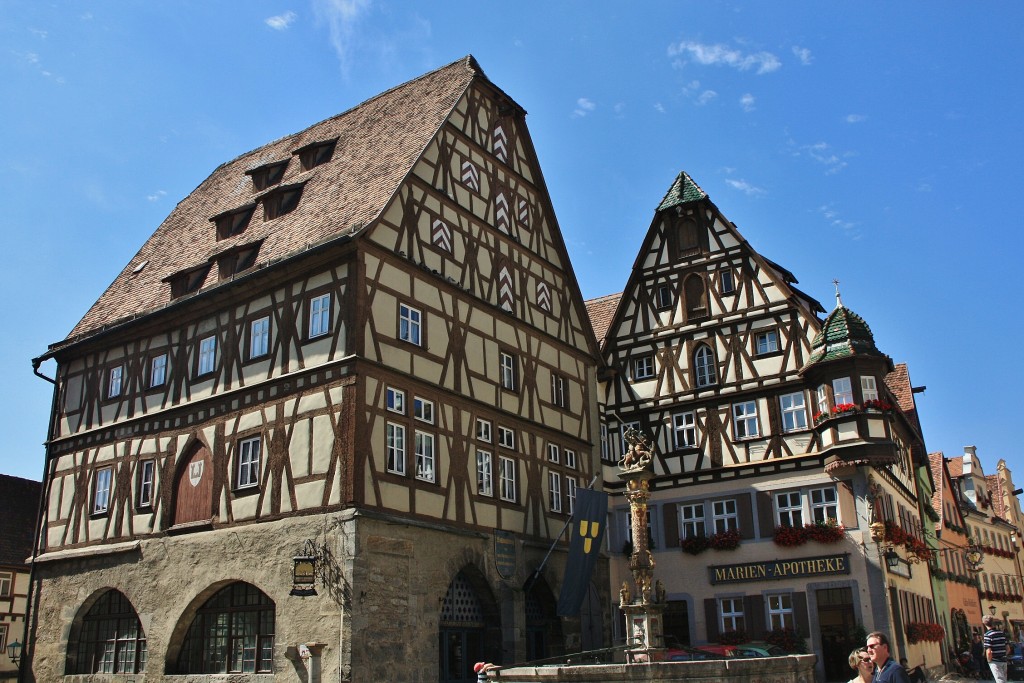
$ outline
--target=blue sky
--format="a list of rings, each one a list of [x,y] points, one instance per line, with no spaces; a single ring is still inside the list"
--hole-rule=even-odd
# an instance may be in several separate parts
[[[956,456],[965,444],[976,444],[989,473],[1003,457],[1024,483],[1023,461],[1013,425],[1020,417],[1022,294],[1010,288],[1021,249],[1022,64],[1019,29],[1024,23],[1024,4],[1006,2],[802,3],[558,1],[508,4],[454,0],[433,3],[348,0],[51,2],[0,0],[0,181],[5,201],[0,223],[7,258],[0,274],[7,334],[1,335],[0,472],[40,479],[52,386],[32,374],[30,360],[64,337],[176,203],[224,161],[354,106],[372,95],[471,53],[491,79],[523,106],[552,199],[585,298],[621,291],[657,204],[679,170],[687,170],[756,249],[795,273],[802,288],[831,310],[837,278],[845,304],[868,320],[881,349],[910,368],[912,382],[928,388],[918,399],[928,449]]]

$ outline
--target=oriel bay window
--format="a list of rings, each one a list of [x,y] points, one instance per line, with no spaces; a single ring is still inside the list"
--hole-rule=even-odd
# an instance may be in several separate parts
[[[833,391],[833,401],[836,406],[853,403],[853,395],[851,382],[849,377],[836,378],[832,381]]]

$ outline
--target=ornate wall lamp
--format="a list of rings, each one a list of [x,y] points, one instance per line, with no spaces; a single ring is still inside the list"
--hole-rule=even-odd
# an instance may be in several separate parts
[[[22,645],[19,641],[15,640],[8,645],[6,649],[11,662],[17,666],[21,658]]]

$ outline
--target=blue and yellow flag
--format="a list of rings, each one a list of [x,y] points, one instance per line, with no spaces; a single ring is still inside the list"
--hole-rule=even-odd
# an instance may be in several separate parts
[[[582,603],[588,591],[591,575],[600,551],[607,518],[607,494],[589,489],[577,489],[574,518],[570,527],[572,531],[565,574],[560,593],[557,612],[558,616],[575,616],[579,614]]]

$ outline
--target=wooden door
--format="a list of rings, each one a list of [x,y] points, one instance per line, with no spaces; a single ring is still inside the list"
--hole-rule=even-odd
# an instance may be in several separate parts
[[[208,520],[212,518],[212,487],[213,473],[212,460],[209,450],[198,443],[179,469],[175,483],[175,503],[173,524],[177,525]]]

